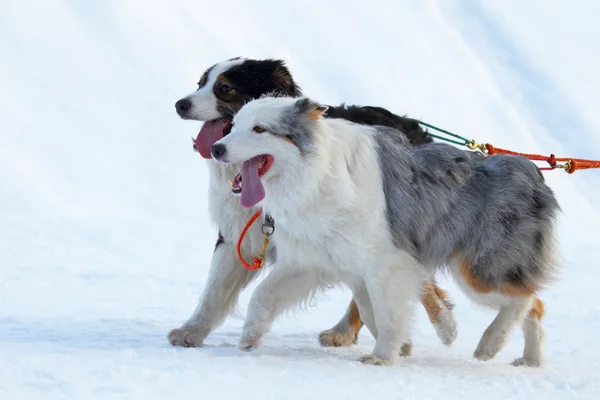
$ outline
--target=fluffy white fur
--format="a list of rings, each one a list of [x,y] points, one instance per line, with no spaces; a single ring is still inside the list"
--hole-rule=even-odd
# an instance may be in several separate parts
[[[231,241],[226,241],[216,247],[211,263],[208,279],[204,292],[196,309],[182,327],[171,331],[168,336],[169,340],[172,344],[187,347],[196,347],[201,346],[208,335],[224,321],[236,305],[239,294],[250,281],[264,270],[250,271],[243,267],[236,255],[235,243]],[[229,166],[219,165],[212,161],[208,162],[211,174],[209,189],[209,206],[210,214],[214,222],[219,228],[224,237],[231,238],[238,238],[244,226],[243,221],[249,221],[253,211],[239,206],[239,198],[232,196],[230,184],[223,184],[231,181],[239,169],[239,166]],[[260,224],[255,224],[250,228],[242,246],[242,253],[247,260],[251,260],[252,256],[258,254],[262,245],[262,238]]]
[[[341,282],[351,288],[362,318],[377,341],[372,354],[360,358],[364,363],[389,365],[393,363],[404,341],[409,342],[408,325],[412,307],[411,301],[418,298],[424,272],[411,255],[395,246],[386,227],[385,201],[375,145],[372,135],[373,128],[353,124],[343,120],[319,118],[315,123],[310,154],[303,154],[293,143],[269,132],[258,134],[252,131],[255,125],[268,126],[275,124],[281,109],[290,107],[296,100],[266,99],[250,102],[236,115],[231,133],[217,143],[226,145],[227,153],[221,161],[237,164],[262,154],[271,154],[274,158],[273,166],[262,178],[267,196],[259,205],[276,220],[277,227],[273,240],[277,249],[277,258],[273,270],[257,288],[253,294],[240,343],[242,349],[251,350],[257,347],[277,316],[287,309],[297,304],[316,290]]]

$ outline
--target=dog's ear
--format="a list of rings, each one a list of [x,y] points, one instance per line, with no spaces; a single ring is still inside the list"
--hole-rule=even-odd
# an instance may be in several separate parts
[[[271,60],[274,66],[273,77],[275,84],[276,91],[281,92],[288,96],[293,97],[297,97],[301,95],[301,91],[300,87],[296,84],[288,68],[282,60]]]
[[[303,98],[296,101],[295,106],[296,110],[311,119],[316,120],[323,117],[323,113],[328,109],[328,107],[320,104],[313,101],[308,98]]]

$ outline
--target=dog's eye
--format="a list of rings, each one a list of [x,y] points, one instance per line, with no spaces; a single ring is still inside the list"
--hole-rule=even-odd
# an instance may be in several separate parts
[[[265,132],[266,129],[258,125],[253,127],[253,131],[257,133],[261,133]]]
[[[222,85],[220,88],[221,91],[225,93],[227,93],[231,91],[232,89],[231,87],[226,85]]]

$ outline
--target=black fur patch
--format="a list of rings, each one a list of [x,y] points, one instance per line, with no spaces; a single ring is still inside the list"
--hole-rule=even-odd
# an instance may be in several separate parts
[[[436,184],[436,180],[434,176],[431,174],[427,172],[422,172],[421,176],[422,176],[425,181],[433,185],[434,184]]]
[[[506,233],[509,234],[514,230],[516,226],[520,219],[519,215],[515,212],[509,211],[501,215],[500,223],[501,223],[504,228]]]
[[[429,143],[433,141],[432,137],[421,127],[417,120],[405,117],[401,117],[381,107],[365,106],[357,106],[355,105],[347,106],[343,104],[339,106],[330,106],[325,113],[325,117],[345,119],[357,123],[367,125],[379,125],[389,127],[396,129],[405,135],[413,146]]]
[[[272,92],[276,92],[286,96],[297,97],[301,95],[301,89],[294,81],[288,69],[282,60],[267,59],[265,60],[247,60],[242,63],[227,70],[223,74],[232,84],[237,91],[251,99],[255,99]]]
[[[216,242],[214,251],[216,251],[219,246],[224,243],[224,239],[221,233],[219,231],[218,236],[218,238]]]
[[[454,173],[451,169],[448,169],[446,172],[446,174],[447,178],[451,180],[455,183],[458,182],[458,181]]]
[[[223,118],[230,119],[240,110],[243,105],[268,93],[277,93],[284,96],[297,97],[301,95],[300,87],[294,81],[288,69],[283,61],[279,60],[265,59],[267,60],[245,60],[241,64],[233,66],[218,76],[212,89],[214,94],[217,98],[217,110]]]
[[[541,218],[540,217],[547,206],[544,202],[544,200],[542,196],[536,191],[533,192],[532,201],[533,201],[532,208],[532,215],[537,218]]]
[[[507,272],[504,278],[504,282],[509,284],[518,286],[526,283],[526,278],[528,275],[525,268],[521,265],[516,265],[515,267]]]
[[[210,73],[214,67],[214,65],[213,65],[204,72],[200,79],[198,83],[198,89],[200,89],[205,86],[206,82],[207,82],[207,78]]]

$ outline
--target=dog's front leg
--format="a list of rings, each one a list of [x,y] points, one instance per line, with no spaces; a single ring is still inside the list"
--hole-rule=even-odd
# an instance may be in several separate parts
[[[412,300],[416,300],[419,295],[422,278],[414,267],[415,260],[407,253],[400,262],[388,263],[378,263],[369,270],[365,282],[369,296],[371,300],[377,333],[375,346],[372,354],[363,356],[358,360],[366,364],[381,365],[390,365],[394,363],[403,343],[410,343],[409,322],[413,309]]]
[[[317,281],[308,274],[288,265],[276,264],[270,274],[258,285],[251,298],[239,346],[243,351],[250,351],[259,347],[261,338],[268,332],[275,319],[284,311],[296,305],[307,297],[324,282]]]
[[[172,330],[168,336],[169,341],[173,346],[194,347],[201,346],[208,335],[222,323],[236,305],[240,292],[258,273],[257,271],[249,271],[241,265],[236,255],[233,243],[223,240],[220,235],[212,260],[208,279],[200,302],[193,314],[181,328]]]

